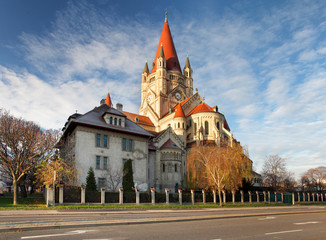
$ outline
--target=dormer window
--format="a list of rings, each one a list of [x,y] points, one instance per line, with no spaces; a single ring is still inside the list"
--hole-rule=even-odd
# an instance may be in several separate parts
[[[110,117],[110,124],[113,124],[113,119],[114,118]]]

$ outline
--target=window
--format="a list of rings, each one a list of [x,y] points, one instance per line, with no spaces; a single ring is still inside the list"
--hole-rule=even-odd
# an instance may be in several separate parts
[[[121,119],[119,119],[119,126],[121,126]]]
[[[208,135],[209,133],[209,125],[208,121],[205,121],[205,134]]]
[[[178,128],[180,128],[180,122],[178,122]]]
[[[133,149],[133,140],[131,139],[129,139],[129,151],[132,151]]]
[[[96,146],[99,147],[101,146],[101,135],[100,134],[96,134]]]
[[[165,164],[162,164],[162,171],[165,172]]]
[[[117,118],[114,118],[114,125],[117,125]]]
[[[178,172],[177,168],[177,164],[175,164],[175,172]]]
[[[220,130],[219,123],[220,122],[216,122],[216,126],[218,130]]]
[[[110,124],[113,124],[113,117],[110,117]]]
[[[194,132],[196,135],[197,129],[197,123],[194,123]]]
[[[103,169],[107,169],[107,162],[108,158],[107,157],[103,157]]]
[[[100,190],[103,186],[104,188],[106,184],[106,182],[105,178],[98,178],[98,187]]]
[[[109,136],[105,135],[103,137],[103,147],[108,147],[108,137]]]
[[[123,138],[122,141],[122,150],[126,151],[127,149],[127,142],[126,138]]]
[[[101,163],[100,156],[96,156],[96,169],[100,169],[101,165]]]

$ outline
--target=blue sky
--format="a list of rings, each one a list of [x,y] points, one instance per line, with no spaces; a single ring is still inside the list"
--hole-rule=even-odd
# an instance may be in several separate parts
[[[148,1],[122,1],[100,0],[88,1],[13,0],[0,2],[0,107],[8,110],[16,116],[35,121],[45,128],[61,128],[69,115],[77,111],[83,114],[99,104],[109,90],[114,103],[121,102],[124,106],[124,110],[137,113],[140,105],[140,81],[145,61],[152,62],[164,22],[164,12],[167,7],[170,27],[180,62],[183,67],[188,53],[193,70],[194,86],[211,106],[218,105],[220,111],[226,116],[233,134],[242,144],[247,146],[256,170],[260,171],[266,156],[276,153],[287,159],[287,168],[298,177],[309,168],[325,165],[326,159],[326,16],[326,1],[320,1]]]

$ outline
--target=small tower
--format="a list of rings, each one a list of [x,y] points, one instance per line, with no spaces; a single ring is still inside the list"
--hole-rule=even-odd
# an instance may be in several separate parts
[[[174,122],[173,125],[174,132],[178,135],[183,142],[186,143],[186,118],[181,105],[180,103],[176,106],[173,122]]]
[[[141,102],[143,105],[143,101],[144,101],[146,97],[146,93],[148,85],[148,78],[147,80],[149,73],[148,65],[147,60],[145,63],[144,70],[142,74],[141,92]]]
[[[193,85],[192,70],[189,59],[188,55],[187,57],[185,66],[183,70],[183,73],[186,79],[186,93],[187,97],[189,97],[193,95]]]
[[[106,97],[105,104],[109,106],[109,107],[113,107],[112,101],[111,100],[109,92]]]

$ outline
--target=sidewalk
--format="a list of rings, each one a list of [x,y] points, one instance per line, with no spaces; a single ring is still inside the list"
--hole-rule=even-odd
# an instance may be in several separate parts
[[[0,232],[33,230],[53,228],[87,227],[98,226],[122,225],[131,224],[144,224],[173,222],[207,220],[246,217],[256,217],[291,214],[318,213],[326,213],[326,207],[319,207],[284,207],[262,208],[257,209],[247,208],[209,209],[187,210],[172,210],[168,209],[162,210],[146,210],[142,211],[136,210],[109,210],[105,211],[83,210],[78,211],[46,210],[8,210],[0,211],[0,217],[2,220],[0,224]],[[95,216],[99,215],[98,219],[87,219]],[[41,219],[48,216],[51,219]],[[55,219],[56,216],[60,216],[62,218]],[[116,219],[102,219],[111,217]],[[169,216],[178,214],[179,216]],[[73,216],[73,220],[68,218]],[[10,221],[11,217],[15,220]],[[162,215],[158,217],[154,215]],[[198,215],[204,213],[204,215]]]

